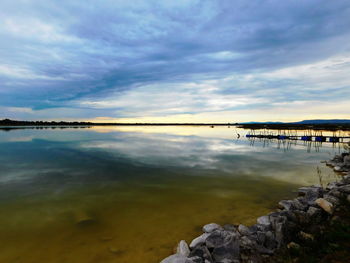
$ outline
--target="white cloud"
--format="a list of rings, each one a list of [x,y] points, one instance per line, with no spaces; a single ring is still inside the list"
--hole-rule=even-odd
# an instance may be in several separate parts
[[[108,98],[102,98],[98,100],[83,100],[75,102],[80,106],[101,109],[123,109],[117,113],[132,116],[138,116],[146,114],[151,115],[160,115],[177,114],[185,112],[195,113],[203,111],[207,112],[212,111],[220,111],[232,108],[266,102],[265,99],[244,95],[234,95],[220,94],[220,88],[205,82],[199,83],[164,83],[157,85],[147,85],[143,86],[117,94]]]

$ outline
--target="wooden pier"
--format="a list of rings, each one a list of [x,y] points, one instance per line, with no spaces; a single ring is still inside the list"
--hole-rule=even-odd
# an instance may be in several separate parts
[[[246,137],[249,138],[273,139],[284,140],[298,140],[305,141],[326,142],[337,143],[340,142],[347,142],[350,137],[350,136],[332,136],[312,135],[284,135],[264,134],[247,134]]]

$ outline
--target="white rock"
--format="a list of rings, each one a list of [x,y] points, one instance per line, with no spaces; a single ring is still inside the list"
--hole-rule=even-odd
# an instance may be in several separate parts
[[[263,225],[270,225],[271,223],[268,216],[262,216],[257,219],[257,223]]]
[[[339,166],[335,166],[334,169],[334,171],[340,171],[341,169],[341,167]]]
[[[216,230],[221,229],[223,228],[219,225],[215,223],[211,223],[209,224],[208,224],[204,226],[203,227],[203,232],[208,233],[210,233]]]
[[[177,249],[177,253],[186,257],[188,257],[190,253],[190,251],[188,245],[185,240],[181,240],[178,245]]]
[[[333,212],[333,205],[329,202],[326,200],[322,198],[319,198],[315,200],[315,203],[319,206],[325,211],[330,214],[334,213]]]
[[[192,240],[192,241],[189,246],[191,249],[199,245],[204,244],[206,240],[209,235],[209,233],[205,233],[200,236]]]
[[[160,263],[194,263],[193,261],[186,257],[182,255],[178,254],[173,254],[175,255],[172,255],[162,260]]]

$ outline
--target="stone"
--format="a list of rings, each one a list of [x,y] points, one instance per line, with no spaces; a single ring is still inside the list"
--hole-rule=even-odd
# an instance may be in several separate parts
[[[312,218],[316,216],[319,216],[321,214],[321,210],[315,207],[309,207],[307,211],[307,215]]]
[[[335,170],[336,172],[341,171],[341,167],[339,166],[335,166],[334,168],[334,172]]]
[[[321,187],[313,186],[309,187],[300,187],[298,191],[299,195],[304,196],[305,201],[308,205],[312,205],[317,198],[322,197],[323,191]]]
[[[260,224],[255,224],[256,228],[256,231],[261,231],[265,232],[271,230],[271,224],[266,225]]]
[[[282,222],[278,222],[280,223],[276,223],[275,232],[275,240],[277,241],[278,247],[283,243],[284,239],[284,223]]]
[[[350,195],[347,196],[347,200],[350,204]]]
[[[338,189],[339,191],[347,194],[350,194],[350,184],[348,185],[340,186]]]
[[[336,206],[340,204],[340,201],[337,197],[327,194],[322,197],[329,202],[334,206]]]
[[[348,175],[344,176],[342,182],[343,180],[344,184],[350,184],[350,175],[348,172]]]
[[[204,261],[201,257],[197,256],[192,257],[188,258],[191,260],[195,263],[204,263]]]
[[[338,183],[336,182],[330,182],[330,184],[329,182],[326,188],[326,189],[331,190],[337,187],[338,185]]]
[[[297,219],[295,215],[296,214],[291,211],[281,211],[280,214],[281,216],[286,217],[289,221],[296,222],[297,220]]]
[[[330,214],[334,213],[333,212],[333,208],[334,209],[332,204],[326,200],[322,198],[319,198],[315,200],[315,203],[325,211]]]
[[[346,156],[349,156],[350,154],[350,153],[344,152],[342,153],[340,154],[342,155],[340,155],[342,159]],[[339,155],[338,154],[338,156],[339,156]]]
[[[210,233],[205,242],[206,246],[210,249],[212,248],[224,246],[226,244],[230,242],[234,239],[238,239],[238,235],[234,233],[228,231],[222,230],[223,231],[217,230],[213,231],[215,232]]]
[[[236,240],[232,239],[231,241],[219,247],[214,248],[212,255],[213,258],[216,263],[226,263],[239,262],[240,256],[240,244],[238,240]]]
[[[189,246],[191,248],[197,247],[198,246],[204,244],[206,240],[209,235],[209,233],[205,233],[200,236],[192,240],[192,241]]]
[[[314,240],[314,236],[311,234],[301,231],[299,232],[299,236],[303,239],[307,241],[312,241]]]
[[[294,242],[290,242],[287,246],[288,249],[296,250],[300,250],[300,245]]]
[[[306,205],[305,205],[298,200],[299,199],[296,199],[292,200],[283,200],[278,203],[279,207],[288,211],[291,210],[304,210],[306,207]]]
[[[203,232],[208,233],[210,233],[214,231],[220,229],[224,229],[221,226],[215,223],[212,223],[208,224],[204,226],[203,227]]]
[[[234,232],[237,231],[237,226],[232,224],[225,224],[223,227],[224,230],[230,231]]]
[[[305,201],[304,203],[304,199],[300,199],[296,198],[298,199],[294,199],[292,205],[294,209],[301,210],[303,211],[307,209],[308,206],[307,205]]]
[[[347,155],[343,157],[343,163],[346,164],[350,164],[350,156],[348,155]]]
[[[178,254],[173,254],[175,255],[172,255],[162,260],[160,263],[195,263],[192,260],[182,255]]]
[[[257,219],[257,223],[263,225],[270,225],[271,223],[269,217],[270,216],[262,216]]]
[[[177,248],[177,254],[184,255],[182,256],[188,257],[190,253],[190,249],[189,249],[188,245],[185,240],[181,240],[178,245]]]
[[[265,233],[265,241],[264,246],[268,249],[275,249],[277,246],[278,245],[276,239],[275,241],[274,234],[270,231],[269,231]]]
[[[210,253],[208,249],[205,245],[201,245],[196,247],[190,252],[189,258],[195,257],[199,257],[210,262],[212,262],[212,258]]]
[[[284,209],[288,211],[291,210],[292,206],[292,201],[290,200],[281,200],[278,204],[279,208]]]
[[[251,239],[246,236],[244,236],[239,239],[240,243],[240,246],[244,248],[252,248],[257,244],[256,241]]]
[[[265,232],[259,231],[257,233],[257,240],[260,245],[263,245],[264,244],[266,239],[266,235]]]
[[[238,230],[241,235],[246,236],[251,235],[252,233],[250,229],[248,227],[241,224],[238,226]]]
[[[263,246],[257,245],[256,247],[256,251],[261,254],[268,255],[273,255],[274,250],[268,249]],[[261,260],[257,261],[257,262],[261,263]]]
[[[331,189],[328,193],[328,194],[338,198],[342,198],[343,194],[339,191],[338,192],[337,188],[333,188],[335,189]]]

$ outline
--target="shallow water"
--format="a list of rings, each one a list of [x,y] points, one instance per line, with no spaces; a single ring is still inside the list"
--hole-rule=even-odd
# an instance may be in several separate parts
[[[290,145],[267,141],[249,141],[244,137],[245,131],[226,127],[135,127],[125,126],[121,127],[99,127],[76,129],[19,129],[7,131],[0,130],[0,242],[1,249],[0,262],[36,263],[41,262],[116,262],[153,263],[170,254],[178,241],[184,239],[188,241],[200,234],[202,225],[212,222],[254,224],[257,217],[275,209],[278,200],[295,196],[295,190],[300,186],[326,182],[337,177],[319,161],[328,159],[336,152],[342,151],[340,147],[325,143],[314,147],[300,142],[294,142]],[[317,166],[321,172],[320,177],[317,173]],[[242,134],[238,140],[236,133]]]

